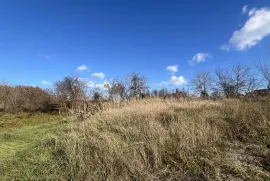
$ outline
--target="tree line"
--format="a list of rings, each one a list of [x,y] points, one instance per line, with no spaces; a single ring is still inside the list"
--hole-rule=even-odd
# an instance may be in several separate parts
[[[55,101],[52,95],[48,90],[44,90],[38,87],[26,86],[13,86],[6,84],[1,84],[0,87],[0,112],[51,112],[56,106]]]
[[[245,65],[237,64],[229,68],[223,69],[220,68],[216,69],[214,73],[209,72],[205,71],[200,71],[196,73],[195,77],[191,80],[191,84],[194,90],[194,93],[198,95],[198,94],[202,97],[220,97],[220,98],[224,97],[228,98],[233,97],[238,97],[246,95],[250,95],[256,90],[262,88],[270,89],[270,67],[269,63],[265,62],[259,62],[256,66],[255,70],[250,67]]]
[[[184,97],[199,96],[203,98],[228,98],[232,97],[236,98],[245,95],[249,95],[259,88],[264,86],[269,94],[270,86],[270,63],[265,61],[266,62],[260,62],[254,67],[257,69],[253,69],[245,65],[238,64],[226,69],[216,69],[215,72],[203,71],[198,71],[190,82],[190,86],[193,90],[191,95],[187,90],[176,88],[175,90],[161,89],[152,89],[151,91],[146,77],[138,73],[133,73],[123,78],[117,78],[104,85],[104,90],[94,89],[90,91],[87,87],[87,82],[75,76],[67,76],[62,80],[55,82],[53,88],[51,89],[44,90],[38,87],[26,86],[12,86],[6,83],[0,83],[0,111],[11,112],[19,112],[23,111],[30,112],[50,112],[62,108],[74,110],[79,109],[83,109],[82,107],[90,103],[94,103],[111,100],[115,102],[119,102],[123,100],[147,98],[150,97],[173,98],[178,99]]]

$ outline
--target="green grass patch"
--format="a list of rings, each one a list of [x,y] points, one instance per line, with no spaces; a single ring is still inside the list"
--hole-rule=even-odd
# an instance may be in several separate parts
[[[7,157],[13,156],[19,151],[21,151],[30,147],[34,145],[41,140],[46,138],[55,131],[56,127],[56,123],[54,122],[50,122],[52,123],[44,123],[39,125],[31,126],[24,126],[23,128],[17,129],[12,128],[14,129],[5,130],[0,133],[0,159],[4,159]]]
[[[61,175],[58,173],[61,166],[61,156],[57,155],[57,150],[55,145],[58,134],[65,128],[64,124],[60,121],[58,116],[53,115],[41,114],[29,115],[25,113],[21,114],[7,115],[1,115],[1,120],[6,120],[5,127],[0,130],[0,176],[1,180],[59,180]],[[14,125],[19,125],[16,123],[16,117],[21,124],[20,128],[15,126],[7,128],[6,126],[11,124]],[[11,119],[15,117],[15,121]]]
[[[56,121],[60,119],[59,116],[60,115],[54,114],[36,113],[24,113],[10,114],[6,114],[0,113],[0,131],[2,131],[6,129],[17,128],[21,128],[24,126],[37,125],[43,123],[47,123]]]

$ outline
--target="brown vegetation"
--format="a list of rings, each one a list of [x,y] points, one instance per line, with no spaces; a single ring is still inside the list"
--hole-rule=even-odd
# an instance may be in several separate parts
[[[180,102],[173,99],[162,100],[158,99],[148,99],[130,103],[120,108],[104,110],[82,122],[71,123],[68,133],[58,143],[67,166],[68,179],[75,180],[266,180],[270,179],[269,170],[269,151],[268,147],[270,143],[270,99],[261,99],[257,101],[231,100],[214,102],[208,101],[188,101],[184,99]]]
[[[55,102],[49,92],[45,91],[38,87],[24,86],[18,86],[0,85],[0,111],[9,112],[51,112],[55,107]]]

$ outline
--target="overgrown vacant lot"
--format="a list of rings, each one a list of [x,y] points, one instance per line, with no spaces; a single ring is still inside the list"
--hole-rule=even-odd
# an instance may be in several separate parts
[[[25,134],[29,135],[29,144],[18,148],[11,154],[5,150],[0,152],[2,159],[0,163],[0,175],[3,180],[17,179],[22,180],[157,180],[270,180],[270,99],[248,100],[200,101],[148,99],[129,103],[118,108],[104,110],[84,120],[80,118],[73,117],[64,122],[60,121],[25,126],[20,128],[13,128],[0,134],[0,148],[9,148],[8,143],[24,141]]]

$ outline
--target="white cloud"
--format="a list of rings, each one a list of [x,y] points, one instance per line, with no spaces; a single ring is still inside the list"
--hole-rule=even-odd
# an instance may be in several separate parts
[[[166,70],[171,72],[173,74],[177,72],[178,72],[178,65],[174,65],[170,66],[167,66]]]
[[[105,74],[101,72],[96,72],[98,73],[93,73],[92,76],[95,77],[96,77],[100,79],[104,79],[105,78]]]
[[[103,83],[101,84],[96,84],[96,86],[94,87],[102,89],[104,88],[104,84]]]
[[[93,88],[95,85],[96,84],[92,81],[88,81],[87,83],[86,81],[86,86],[89,88]]]
[[[194,55],[192,59],[192,60],[189,61],[190,66],[191,65],[193,65],[206,61],[207,59],[211,59],[213,56],[211,54],[207,53],[198,53]]]
[[[160,86],[165,86],[169,85],[169,81],[162,81],[156,84]]]
[[[41,80],[41,84],[48,85],[53,84],[51,82],[43,80],[42,82]]]
[[[186,81],[183,76],[178,76],[180,77],[174,76],[173,75],[170,79],[170,83],[173,85],[179,85],[186,84]]]
[[[245,5],[242,9],[242,13],[246,13],[248,10],[248,5]]]
[[[187,82],[183,76],[180,76],[178,77],[174,75],[171,77],[170,77],[169,81],[163,81],[158,83],[159,86],[163,86],[172,85],[179,86],[187,83]]]
[[[249,11],[248,15],[251,16],[255,14],[257,9],[258,8],[253,8]]]
[[[78,66],[76,70],[79,71],[89,71],[89,68],[85,65],[80,65],[82,66]]]
[[[95,83],[87,78],[83,78],[79,77],[79,80],[85,83],[88,88],[94,88],[95,87]]]
[[[228,44],[222,46],[221,49],[227,51],[231,50],[229,49],[234,49],[239,51],[243,51],[248,49],[256,45],[264,38],[270,35],[270,9],[266,8],[264,8],[258,9],[254,8],[249,11],[249,18],[245,23],[243,27],[239,30],[235,31],[230,39]]]
[[[221,50],[229,52],[230,51],[230,47],[227,45],[222,45],[220,48]]]
[[[96,86],[95,87],[100,89],[101,90],[106,90],[106,86],[110,86],[110,83],[108,82],[104,82],[100,84],[96,84]]]

